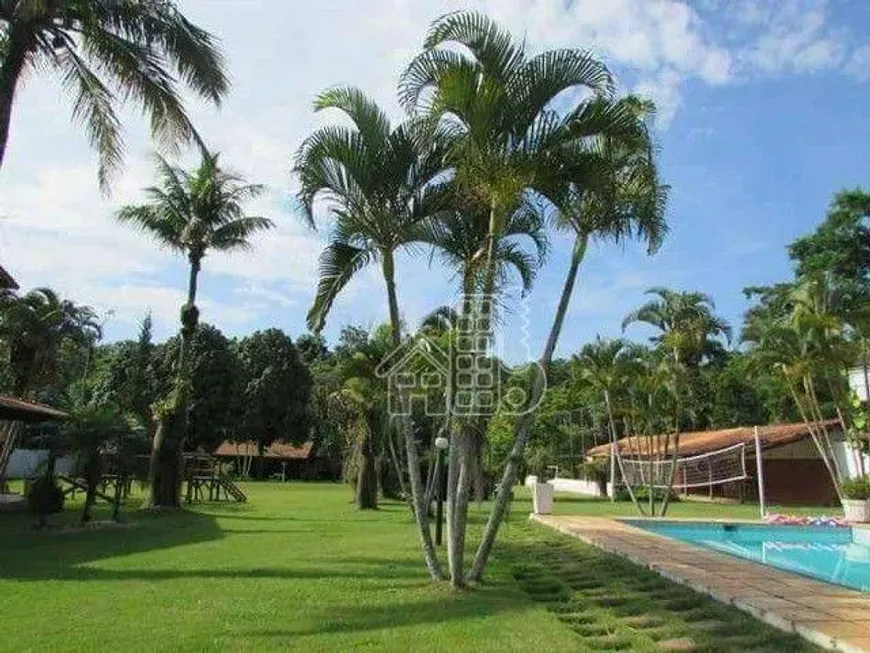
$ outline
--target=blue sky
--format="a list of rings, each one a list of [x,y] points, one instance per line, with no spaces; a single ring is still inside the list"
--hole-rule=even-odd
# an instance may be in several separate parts
[[[791,273],[784,246],[819,222],[835,190],[868,183],[870,126],[865,116],[870,97],[870,4],[861,1],[649,0],[495,0],[476,2],[406,0],[294,2],[259,0],[191,0],[180,3],[187,15],[222,38],[235,86],[222,111],[192,104],[196,124],[229,165],[252,180],[268,184],[270,190],[250,211],[274,218],[279,229],[259,239],[252,254],[207,259],[201,282],[203,318],[232,335],[277,325],[295,337],[304,332],[304,317],[313,294],[317,257],[324,235],[307,232],[291,209],[291,155],[310,130],[331,116],[313,116],[310,103],[317,92],[333,84],[356,84],[381,102],[398,119],[394,81],[421,42],[428,22],[445,11],[462,7],[482,9],[527,40],[532,51],[554,47],[594,47],[619,76],[621,89],[646,93],[656,100],[663,177],[673,187],[668,215],[672,230],[659,255],[648,259],[639,247],[596,246],[586,260],[559,351],[568,355],[597,333],[616,336],[623,315],[643,301],[643,290],[654,285],[701,290],[713,296],[719,312],[736,325],[746,307],[742,287],[784,279]],[[127,166],[109,198],[98,193],[94,160],[79,129],[69,123],[69,111],[54,80],[33,77],[17,97],[8,157],[0,177],[0,260],[26,288],[47,284],[105,314],[107,339],[130,337],[146,308],[153,310],[158,338],[174,332],[186,276],[184,265],[140,236],[111,223],[112,211],[136,199],[151,179],[150,145],[140,117],[127,112]],[[568,245],[559,241],[526,304],[515,304],[504,328],[504,355],[516,360],[540,349],[560,287]],[[400,260],[399,293],[405,319],[411,325],[432,308],[452,299],[449,273],[421,258]],[[382,284],[374,269],[349,288],[329,319],[326,335],[331,338],[348,322],[374,326],[387,316]]]

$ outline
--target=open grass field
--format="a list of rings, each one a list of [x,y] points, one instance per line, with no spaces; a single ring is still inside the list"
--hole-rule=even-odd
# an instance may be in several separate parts
[[[660,650],[733,651],[810,651],[811,647],[635,566],[527,521],[529,504],[523,495],[516,501],[485,585],[459,594],[427,580],[406,506],[386,501],[377,512],[357,512],[344,485],[296,484],[248,484],[248,504],[212,504],[173,514],[129,513],[129,526],[109,530],[34,533],[26,515],[0,514],[0,651],[258,651],[262,650],[525,651],[534,648],[550,651]],[[558,509],[605,511],[610,504],[600,502],[557,502]],[[57,515],[57,523],[74,522],[75,514]]]

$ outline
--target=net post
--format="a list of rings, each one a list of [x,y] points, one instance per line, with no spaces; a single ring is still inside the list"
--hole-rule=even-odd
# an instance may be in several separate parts
[[[766,514],[766,507],[764,491],[763,464],[762,457],[762,453],[758,426],[754,426],[754,434],[757,474],[758,492],[760,515],[762,521]]]

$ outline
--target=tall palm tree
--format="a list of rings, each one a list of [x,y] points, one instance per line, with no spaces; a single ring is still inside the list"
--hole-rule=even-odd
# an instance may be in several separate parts
[[[250,236],[273,227],[272,221],[263,217],[244,215],[244,203],[262,193],[263,186],[246,183],[244,179],[219,167],[219,155],[203,152],[201,164],[190,173],[158,157],[158,185],[146,189],[147,204],[123,207],[115,216],[119,222],[129,224],[153,237],[159,244],[185,256],[189,264],[187,299],[181,310],[181,342],[175,391],[162,406],[157,416],[158,424],[153,441],[149,479],[151,505],[178,506],[181,479],[180,459],[186,427],[187,352],[198,323],[199,312],[196,303],[198,279],[203,259],[209,250],[222,252],[250,248]]]
[[[567,123],[559,145],[560,175],[542,190],[557,209],[559,227],[573,235],[573,248],[561,294],[538,366],[544,372],[535,376],[530,396],[539,397],[544,392],[546,380],[544,375],[548,372],[563,326],[581,264],[591,240],[619,243],[631,238],[644,242],[650,255],[656,252],[666,233],[665,209],[668,187],[660,182],[652,139],[645,120],[652,110],[651,104],[630,96],[619,100],[594,97],[576,107]],[[482,576],[508,503],[508,496],[499,496],[496,500],[469,576],[475,581]],[[515,440],[501,480],[501,487],[510,487],[515,483],[523,452],[531,434],[534,423],[533,414],[523,414],[515,422]]]
[[[371,264],[379,263],[385,283],[393,348],[399,347],[402,341],[401,325],[395,278],[395,254],[423,240],[431,230],[431,219],[446,207],[446,192],[441,182],[443,154],[439,143],[422,140],[412,121],[393,127],[384,112],[357,88],[335,88],[322,93],[315,102],[315,110],[337,109],[350,119],[352,126],[329,126],[318,129],[303,142],[296,156],[294,171],[300,182],[298,197],[308,223],[314,226],[314,205],[322,199],[335,221],[332,236],[321,257],[317,292],[308,317],[308,325],[315,333],[321,330],[335,299],[351,279]],[[399,427],[404,437],[414,511],[428,570],[435,579],[442,576],[433,546],[413,430],[408,420],[401,418]]]
[[[456,11],[434,21],[424,42],[424,50],[413,59],[400,80],[400,100],[409,111],[424,116],[431,128],[448,139],[447,161],[461,193],[483,206],[486,224],[480,291],[485,300],[475,309],[482,324],[488,324],[496,280],[498,243],[511,213],[527,197],[548,188],[561,169],[557,146],[564,134],[568,118],[553,108],[553,100],[565,90],[584,88],[605,96],[612,91],[612,77],[605,66],[590,53],[574,49],[553,50],[529,57],[524,43],[515,41],[510,34],[481,13]],[[448,555],[453,585],[464,584],[463,558],[466,496],[459,490],[454,461],[470,455],[470,448],[451,437],[449,461],[447,503]]]
[[[58,75],[66,92],[71,93],[73,119],[82,124],[90,142],[100,155],[99,180],[104,190],[121,161],[123,152],[120,120],[115,110],[120,102],[131,100],[149,117],[152,134],[159,143],[168,145],[198,137],[186,113],[179,88],[182,84],[207,101],[218,105],[229,87],[222,56],[212,35],[186,19],[173,1],[96,0],[2,0],[0,6],[0,168],[4,161],[15,94],[20,81],[32,73],[52,72]]]
[[[646,293],[656,297],[628,315],[623,321],[623,329],[636,322],[644,322],[657,329],[660,333],[651,339],[670,353],[675,363],[697,368],[702,359],[721,348],[720,338],[730,341],[731,329],[727,322],[713,313],[715,306],[711,297],[699,292],[680,292],[661,287],[649,288]]]

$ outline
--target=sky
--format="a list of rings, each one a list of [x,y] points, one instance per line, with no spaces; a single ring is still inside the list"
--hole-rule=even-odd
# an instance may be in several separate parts
[[[644,289],[659,285],[706,292],[714,299],[717,311],[737,327],[747,304],[741,289],[790,277],[786,245],[819,224],[834,191],[868,183],[870,126],[870,2],[812,0],[493,0],[460,2],[425,0],[183,0],[179,4],[188,17],[220,38],[234,86],[220,110],[190,101],[193,121],[225,165],[269,189],[247,212],[272,218],[278,227],[256,238],[252,252],[206,257],[200,283],[202,319],[235,336],[275,326],[296,337],[306,332],[305,316],[314,295],[318,256],[329,229],[308,230],[293,207],[292,154],[313,128],[339,119],[332,113],[313,114],[312,102],[317,93],[333,85],[355,85],[377,100],[395,120],[401,118],[395,92],[398,75],[421,46],[429,22],[447,11],[464,8],[482,10],[525,40],[531,52],[562,46],[594,49],[616,73],[620,91],[644,93],[658,103],[656,130],[663,179],[672,187],[667,214],[671,232],[658,254],[649,258],[641,246],[597,243],[586,258],[557,353],[567,356],[596,335],[619,336],[624,315],[645,301]],[[153,151],[143,119],[133,109],[125,110],[126,163],[109,196],[99,193],[95,158],[79,126],[70,123],[69,101],[55,79],[33,75],[16,97],[7,157],[0,175],[0,262],[26,289],[45,285],[98,310],[108,341],[134,336],[144,312],[152,311],[158,340],[174,333],[186,283],[185,261],[112,220],[119,206],[139,201],[153,178]],[[502,354],[512,361],[536,355],[547,333],[567,262],[568,242],[557,240],[530,296],[510,302],[502,333]],[[453,302],[456,281],[450,272],[420,253],[398,260],[398,292],[404,321],[412,327],[434,307]],[[332,342],[345,324],[375,326],[387,318],[383,282],[374,267],[350,285],[333,308],[324,333]],[[648,334],[636,326],[627,335],[641,339]]]

